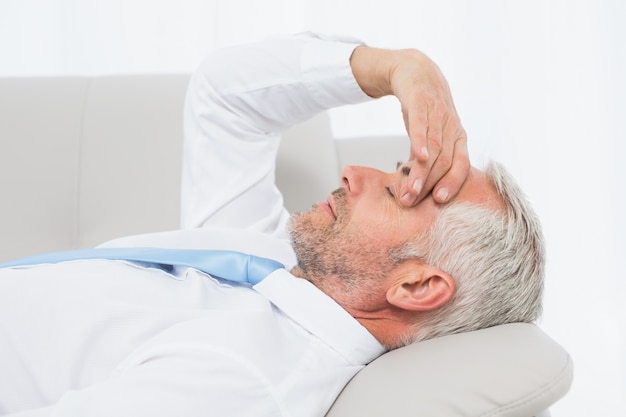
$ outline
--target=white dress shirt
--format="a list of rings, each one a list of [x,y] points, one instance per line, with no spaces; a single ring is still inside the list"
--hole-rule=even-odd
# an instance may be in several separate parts
[[[151,416],[253,417],[272,416],[323,416],[350,377],[385,350],[369,332],[329,297],[308,282],[279,269],[256,286],[221,281],[190,268],[176,268],[170,272],[121,261],[88,260],[0,270],[0,415],[25,416]],[[109,242],[105,246],[142,246],[234,249],[280,260],[290,268],[296,262],[285,231],[288,216],[274,182],[274,162],[281,130],[330,107],[367,100],[352,76],[348,59],[356,43],[300,35],[213,52],[191,80],[185,111],[185,130],[182,221],[183,230],[124,238]]]

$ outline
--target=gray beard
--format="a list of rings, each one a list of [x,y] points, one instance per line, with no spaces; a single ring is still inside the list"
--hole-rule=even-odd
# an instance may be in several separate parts
[[[362,236],[347,236],[345,225],[349,217],[346,212],[342,192],[333,193],[335,199],[337,219],[333,225],[323,229],[311,221],[312,216],[310,212],[301,212],[293,215],[289,223],[289,232],[293,249],[296,255],[299,267],[308,280],[321,287],[329,279],[341,284],[345,291],[352,291],[368,282],[376,282],[387,273],[392,265],[388,251],[372,247],[375,242],[370,242]]]

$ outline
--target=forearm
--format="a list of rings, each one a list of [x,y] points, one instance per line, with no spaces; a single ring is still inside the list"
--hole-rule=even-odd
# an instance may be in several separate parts
[[[194,76],[195,92],[206,106],[217,112],[225,108],[243,121],[266,132],[279,131],[307,119],[324,110],[338,106],[366,101],[367,99],[354,79],[350,66],[350,57],[357,44],[350,42],[324,40],[313,36],[290,36],[270,39],[256,43],[217,50],[208,57]]]

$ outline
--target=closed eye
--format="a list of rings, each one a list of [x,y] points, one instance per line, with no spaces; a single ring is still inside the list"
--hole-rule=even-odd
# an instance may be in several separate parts
[[[405,164],[401,161],[396,162],[396,170],[400,170],[401,174],[404,176],[408,176],[410,173],[410,166],[402,165]],[[389,196],[390,196],[394,199],[396,199],[396,195],[395,197],[393,190],[392,192],[392,188],[387,186],[385,188]]]
[[[391,197],[395,199],[395,196],[392,191],[390,187],[385,187],[385,188],[387,192]],[[398,161],[396,164],[396,170],[400,169],[400,168],[403,164],[403,162],[402,161]]]

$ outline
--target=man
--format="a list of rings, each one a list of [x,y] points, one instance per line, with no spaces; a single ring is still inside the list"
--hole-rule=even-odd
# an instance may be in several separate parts
[[[0,414],[31,416],[140,415],[323,416],[345,384],[363,366],[387,350],[416,340],[513,321],[533,321],[538,314],[543,264],[542,242],[534,216],[501,168],[494,166],[485,173],[469,167],[464,134],[444,78],[432,62],[418,51],[389,51],[365,47],[349,40],[337,40],[302,34],[213,52],[191,80],[186,105],[181,231],[125,238],[105,244],[109,247],[156,247],[233,249],[275,259],[287,265],[253,286],[227,282],[188,267],[158,268],[143,263],[94,259],[0,269]],[[310,210],[289,218],[274,182],[274,158],[283,129],[330,107],[363,101],[392,93],[400,100],[413,151],[409,161],[390,174],[363,167],[346,167],[342,173],[342,187]]]

